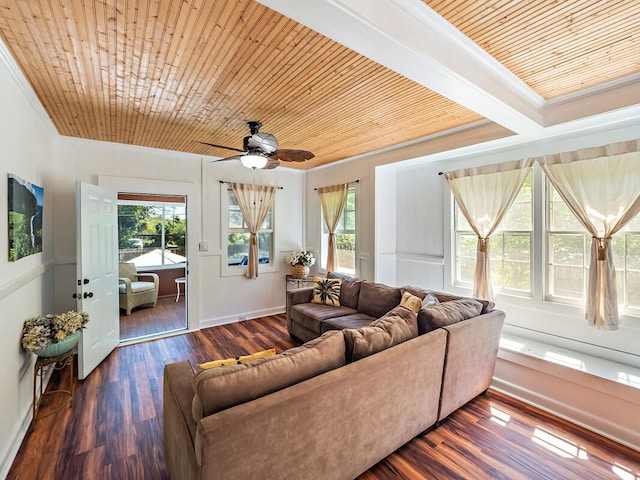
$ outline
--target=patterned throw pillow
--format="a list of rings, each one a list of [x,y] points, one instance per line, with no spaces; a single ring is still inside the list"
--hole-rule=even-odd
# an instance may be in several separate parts
[[[314,285],[313,290],[312,303],[322,304],[334,306],[340,306],[340,294],[342,279],[329,279],[316,276],[314,279]]]

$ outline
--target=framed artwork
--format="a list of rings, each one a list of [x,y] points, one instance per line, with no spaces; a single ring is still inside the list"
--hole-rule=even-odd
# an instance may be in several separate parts
[[[9,261],[15,261],[26,256],[42,252],[42,230],[43,198],[44,192],[43,188],[24,180],[13,174],[8,174],[8,253]]]

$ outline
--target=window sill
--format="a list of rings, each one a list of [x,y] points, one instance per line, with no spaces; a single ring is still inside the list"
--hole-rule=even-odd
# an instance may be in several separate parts
[[[522,337],[503,333],[500,343],[499,357],[507,360],[530,364],[538,360],[545,362],[541,367],[545,369],[555,369],[562,367],[578,372],[636,389],[640,392],[640,368],[635,367],[547,344]],[[567,376],[567,372],[560,371],[562,376]],[[576,374],[574,378],[579,378],[580,374]]]

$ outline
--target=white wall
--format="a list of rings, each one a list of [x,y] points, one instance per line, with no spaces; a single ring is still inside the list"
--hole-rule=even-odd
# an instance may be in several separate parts
[[[34,355],[24,352],[20,345],[22,325],[26,319],[51,310],[53,306],[53,211],[52,148],[55,131],[21,76],[19,72],[0,41],[0,104],[2,108],[0,115],[0,143],[2,150],[0,157],[0,212],[0,275],[0,379],[0,478],[5,476],[27,427],[31,407]],[[7,173],[14,174],[44,188],[43,235],[43,252],[8,263]]]
[[[255,173],[236,162],[210,162],[211,158],[175,152],[61,137],[56,142],[57,173],[56,177],[55,206],[56,216],[57,298],[61,309],[72,303],[71,295],[75,290],[75,184],[77,180],[98,184],[98,177],[122,177],[120,184],[128,185],[141,178],[139,193],[154,193],[145,184],[175,182],[191,184],[196,193],[193,199],[189,198],[187,209],[196,208],[197,215],[189,215],[188,222],[190,274],[189,281],[190,298],[198,301],[197,305],[190,305],[189,314],[198,316],[189,323],[197,328],[284,311],[285,300],[285,276],[287,272],[282,256],[302,242],[302,208],[301,204],[303,175],[299,171],[283,168]],[[256,279],[247,279],[239,270],[237,275],[225,276],[221,264],[226,245],[221,235],[221,222],[226,220],[226,216],[221,217],[221,196],[227,185],[221,185],[219,180],[262,183],[284,187],[276,193],[275,208],[275,271],[262,274]],[[200,241],[208,244],[208,251],[198,251]]]

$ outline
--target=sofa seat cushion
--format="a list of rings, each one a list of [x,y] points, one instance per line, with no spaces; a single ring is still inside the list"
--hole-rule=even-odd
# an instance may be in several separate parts
[[[446,301],[421,309],[418,315],[418,327],[420,334],[427,333],[435,329],[447,326],[480,315],[483,307],[479,301],[469,298],[460,298],[458,299]]]
[[[322,333],[322,322],[328,319],[347,315],[358,314],[357,310],[344,306],[335,307],[327,305],[311,303],[305,303],[303,304],[297,304],[292,306],[290,315],[292,320],[299,323],[309,329],[317,333],[318,335]]]
[[[380,318],[400,303],[401,299],[401,293],[400,288],[392,287],[378,283],[363,281],[360,287],[360,291],[358,301],[358,311],[372,316],[376,318]]]
[[[156,288],[154,282],[138,281],[132,281],[131,284],[131,293],[138,293],[153,290]],[[119,294],[126,294],[126,285],[122,282],[119,286]]]
[[[248,402],[345,365],[345,344],[343,331],[331,331],[298,347],[290,349],[278,355],[259,359],[247,364],[232,365],[201,371],[193,377],[194,398],[192,404],[192,418],[197,422],[204,417],[233,406]]]
[[[354,314],[333,318],[326,320],[322,323],[322,331],[324,332],[329,330],[342,329],[356,329],[367,326],[373,321],[377,319],[375,318],[363,313],[358,313]]]

